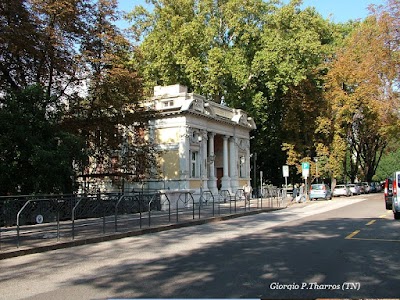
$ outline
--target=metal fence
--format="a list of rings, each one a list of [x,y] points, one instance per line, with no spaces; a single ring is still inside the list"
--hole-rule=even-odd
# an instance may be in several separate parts
[[[174,192],[175,198],[171,199],[171,193],[159,191],[134,191],[127,193],[104,193],[77,195],[36,195],[0,197],[0,253],[21,247],[30,248],[79,239],[85,239],[92,237],[139,230],[143,228],[155,227],[224,215],[235,214],[253,210],[282,207],[284,197],[281,189],[273,188],[264,188],[260,198],[255,198],[245,201],[243,190],[239,189],[234,194],[226,190],[220,190],[217,196],[206,190],[199,195],[188,191]]]

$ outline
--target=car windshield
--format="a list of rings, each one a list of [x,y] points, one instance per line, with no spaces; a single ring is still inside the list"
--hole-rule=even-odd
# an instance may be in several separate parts
[[[323,190],[324,189],[324,185],[320,184],[313,184],[312,186],[312,190]]]

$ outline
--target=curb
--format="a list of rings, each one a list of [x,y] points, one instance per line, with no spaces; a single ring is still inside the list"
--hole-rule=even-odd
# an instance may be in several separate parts
[[[39,246],[25,249],[20,249],[8,251],[0,254],[0,260],[27,255],[68,248],[79,246],[92,244],[109,241],[130,237],[166,231],[169,230],[206,224],[247,216],[275,211],[284,209],[288,207],[281,207],[277,208],[269,208],[238,213],[201,219],[166,225],[161,225],[156,227],[134,230],[121,233],[116,233],[78,240],[73,240],[65,242],[60,242],[56,244]]]

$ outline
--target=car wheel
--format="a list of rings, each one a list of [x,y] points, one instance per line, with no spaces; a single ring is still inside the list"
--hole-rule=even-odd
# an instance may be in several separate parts
[[[394,212],[394,219],[398,220],[399,218],[400,220],[400,213],[398,212]]]

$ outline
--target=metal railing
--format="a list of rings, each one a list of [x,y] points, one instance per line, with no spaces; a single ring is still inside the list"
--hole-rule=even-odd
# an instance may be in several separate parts
[[[271,188],[264,188],[260,197],[249,199],[248,203],[244,199],[244,191],[239,189],[233,193],[227,190],[220,190],[217,196],[208,190],[204,190],[200,195],[196,195],[189,191],[174,191],[174,197],[167,191],[134,191],[127,193],[108,193],[61,195],[35,195],[4,197],[0,197],[0,252],[22,246],[29,247],[77,239],[84,239],[96,236],[126,232],[142,229],[144,222],[147,221],[148,227],[161,226],[196,219],[196,210],[198,219],[231,214],[253,210],[271,208],[278,208],[283,206],[283,194],[281,189]],[[172,217],[175,213],[174,222]]]

